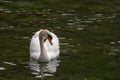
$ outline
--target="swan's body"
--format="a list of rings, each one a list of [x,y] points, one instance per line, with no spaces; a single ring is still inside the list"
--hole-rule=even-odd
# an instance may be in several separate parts
[[[47,30],[45,30],[41,29],[41,30],[36,32],[33,36],[30,43],[30,59],[39,61],[40,62],[48,62],[53,59],[58,57],[59,55],[59,41],[57,37],[54,33],[50,32]]]

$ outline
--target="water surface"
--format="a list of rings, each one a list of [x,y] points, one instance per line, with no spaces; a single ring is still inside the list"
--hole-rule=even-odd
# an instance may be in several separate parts
[[[35,1],[29,0],[31,1],[4,0],[0,0],[0,80],[34,80],[38,79],[51,80],[120,80],[120,68],[119,70],[120,64],[120,36],[119,32],[120,28],[120,1],[118,0],[109,1],[105,0],[106,1],[86,0],[85,1],[79,0],[55,0],[51,1],[49,0]],[[60,57],[56,60],[51,61],[50,63],[46,63],[30,62],[29,55],[29,47],[30,41],[32,34],[41,29],[48,29],[53,32],[57,35],[60,41]]]

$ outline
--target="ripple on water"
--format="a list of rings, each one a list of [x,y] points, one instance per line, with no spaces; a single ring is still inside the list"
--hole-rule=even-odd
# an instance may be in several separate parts
[[[110,44],[115,44],[117,42],[110,42]]]
[[[15,36],[14,38],[21,39],[28,39],[30,38],[26,36],[22,37],[19,37]]]
[[[76,44],[79,46],[81,44]]]
[[[6,10],[5,13],[11,13],[13,11],[9,10]]]
[[[80,21],[82,20],[80,19],[74,19],[79,22]]]
[[[0,7],[0,11],[4,11],[6,13],[11,13],[12,11],[3,7]]]
[[[61,39],[66,39],[66,37],[59,37],[59,39],[60,39],[63,40]]]
[[[116,47],[112,46],[111,45],[110,52],[108,54],[112,56],[118,56],[118,54],[120,51],[120,49]]]
[[[115,41],[117,42],[112,41],[112,42],[109,43],[112,44],[118,44],[116,43],[120,44],[120,41]]]
[[[103,21],[99,19],[96,21],[100,22]]]
[[[4,61],[3,63],[6,64],[14,66],[16,66],[16,64],[14,63]]]
[[[94,21],[89,20],[86,20],[82,21],[79,22],[83,23],[93,23]]]
[[[30,70],[32,70],[31,74],[35,76],[35,78],[43,78],[47,76],[54,76],[54,74],[57,70],[57,68],[59,65],[60,60],[55,59],[50,61],[51,62],[45,63],[38,63],[38,62],[31,59],[30,61],[29,68],[30,66]]]
[[[77,30],[84,30],[84,28],[77,28]]]
[[[13,26],[9,26],[9,28],[16,28]]]
[[[0,7],[0,11],[8,11],[10,9],[5,9],[4,7]]]
[[[55,28],[60,29],[62,27],[57,27]]]
[[[70,22],[74,22],[76,20],[72,19],[67,20]]]
[[[44,78],[46,76],[50,77],[51,76],[55,76],[52,74],[48,74],[46,73],[42,75],[38,75],[34,77],[37,78]]]
[[[120,41],[117,41],[117,43],[120,43]]]
[[[107,19],[112,19],[117,17],[114,15],[107,17]]]
[[[69,43],[60,43],[60,45],[69,45]]]
[[[64,12],[59,10],[55,12],[62,13]]]
[[[62,52],[67,52],[69,50],[65,49],[63,50],[60,51]]]
[[[9,3],[13,1],[1,0],[0,1],[0,2]]]
[[[95,21],[98,19],[94,17],[95,18],[88,18],[88,20]]]
[[[39,73],[37,72],[31,72],[31,74],[35,75],[39,75]]]
[[[69,12],[75,12],[77,10],[69,9],[71,10],[66,10]]]
[[[60,14],[63,16],[74,16],[79,14],[66,13]]]
[[[7,29],[5,27],[1,27],[0,29]]]
[[[95,17],[102,17],[104,15],[102,14],[95,14]]]
[[[5,68],[4,67],[0,67],[0,71],[5,70]]]
[[[25,36],[27,37],[21,37],[24,39],[29,39],[29,37]]]
[[[68,26],[74,25],[76,23],[72,22],[74,23],[67,23]]]

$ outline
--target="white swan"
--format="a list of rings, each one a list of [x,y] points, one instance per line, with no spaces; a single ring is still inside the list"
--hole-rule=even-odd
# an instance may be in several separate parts
[[[58,57],[59,55],[59,41],[56,35],[53,33],[47,30],[43,29],[41,29],[41,30],[36,32],[33,36],[30,43],[30,59],[32,60],[36,60],[40,62],[48,62],[53,59]]]

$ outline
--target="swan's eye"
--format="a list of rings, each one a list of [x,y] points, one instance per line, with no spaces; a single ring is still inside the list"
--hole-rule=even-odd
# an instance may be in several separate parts
[[[44,39],[44,43],[46,40],[47,39]]]

